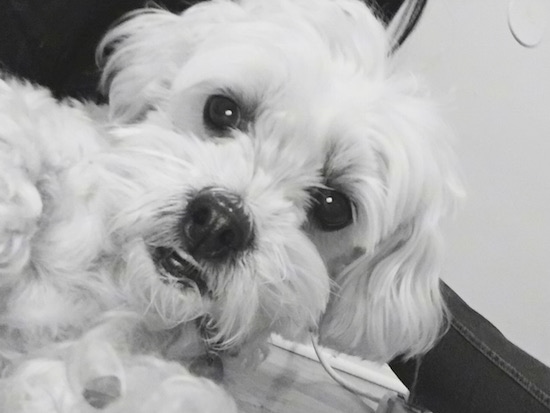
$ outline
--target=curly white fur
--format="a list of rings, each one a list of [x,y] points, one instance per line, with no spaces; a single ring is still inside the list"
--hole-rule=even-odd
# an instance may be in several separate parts
[[[80,383],[111,384],[127,390],[106,407],[114,412],[132,411],[143,397],[139,389],[152,385],[163,395],[176,394],[189,382],[224,399],[224,392],[165,359],[189,360],[207,350],[252,359],[272,331],[297,338],[307,330],[319,329],[322,342],[341,350],[380,361],[425,352],[437,339],[443,326],[444,308],[437,283],[440,263],[440,220],[452,210],[461,191],[445,130],[431,101],[424,96],[415,77],[397,72],[389,59],[388,36],[372,12],[357,0],[214,0],[198,4],[179,16],[157,8],[135,12],[107,35],[100,49],[105,55],[103,84],[110,96],[110,121],[91,118],[86,107],[77,102],[57,102],[43,89],[9,78],[0,81],[0,324],[0,354],[4,366],[0,401],[12,411],[29,409],[51,396],[51,411],[88,411],[90,404]],[[207,189],[236,195],[254,230],[253,244],[223,265],[193,256],[182,241],[181,220],[195,195]],[[351,201],[354,221],[329,233],[311,216],[317,202],[313,194],[330,188]],[[219,132],[205,122],[205,109],[210,97],[222,95],[237,103],[244,122]],[[159,248],[169,249],[200,270],[207,293],[191,277],[186,283],[159,268],[153,252]],[[74,373],[75,357],[111,360],[118,371]],[[123,338],[110,326],[126,319],[127,310],[138,317]],[[182,405],[183,396],[161,396],[174,402],[142,401],[170,409]],[[144,364],[151,375],[136,373]]]

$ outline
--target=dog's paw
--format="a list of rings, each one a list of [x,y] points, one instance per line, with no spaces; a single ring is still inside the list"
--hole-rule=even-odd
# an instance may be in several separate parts
[[[81,399],[96,409],[101,409],[106,413],[147,413],[151,412],[176,413],[184,411],[188,413],[216,413],[222,411],[230,413],[237,411],[233,400],[223,389],[211,380],[195,376],[177,362],[165,360],[156,356],[137,354],[121,354],[105,341],[97,340],[88,342],[84,341],[67,361],[67,370],[72,388],[78,392]]]
[[[20,273],[29,261],[31,249],[31,239],[36,232],[43,207],[41,196],[34,183],[29,180],[25,170],[10,165],[6,160],[0,159],[0,276],[14,276]]]
[[[174,362],[168,362],[155,358],[144,356],[135,359],[137,363],[132,366],[127,366],[126,375],[126,386],[127,392],[119,402],[112,403],[106,411],[110,413],[124,413],[128,412],[143,413],[155,412],[178,413],[184,411],[188,413],[215,413],[222,412],[233,413],[237,412],[236,404],[223,388],[210,380],[194,376],[180,365]]]
[[[155,356],[119,354],[105,343],[98,343],[97,348],[89,349],[82,355],[80,347],[73,356],[83,355],[83,359],[51,357],[30,358],[11,370],[6,377],[0,379],[0,411],[14,413],[91,413],[99,411],[106,413],[148,413],[152,412],[175,413],[216,413],[220,412],[237,413],[236,403],[222,387],[209,380],[194,376],[178,363],[164,360]],[[97,364],[87,364],[91,361],[97,361]]]

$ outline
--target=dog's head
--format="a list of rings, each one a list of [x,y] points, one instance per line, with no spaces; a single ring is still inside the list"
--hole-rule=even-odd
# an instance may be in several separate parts
[[[303,230],[311,200],[309,191],[319,184],[315,162],[300,155],[305,150],[304,143],[289,141],[287,148],[272,149],[279,145],[269,132],[252,139],[247,133],[235,132],[229,137],[205,140],[190,133],[174,132],[147,122],[134,127],[118,129],[116,149],[103,157],[106,169],[114,173],[106,180],[113,183],[111,204],[118,210],[109,228],[123,262],[121,283],[129,290],[128,295],[151,307],[150,315],[162,326],[171,326],[201,318],[203,334],[213,348],[230,349],[274,331],[295,336],[316,326],[327,303],[330,290],[327,270],[313,243]]]
[[[452,157],[433,106],[422,95],[414,78],[396,73],[389,61],[388,35],[373,13],[357,0],[220,0],[201,3],[178,16],[161,10],[147,10],[134,14],[108,34],[102,47],[110,52],[104,68],[104,84],[109,93],[112,115],[119,121],[130,123],[144,120],[175,132],[164,150],[172,155],[158,163],[158,170],[149,177],[151,184],[148,205],[158,218],[143,230],[156,266],[167,280],[178,279],[180,273],[193,274],[185,281],[219,304],[211,307],[219,339],[245,336],[250,324],[264,323],[269,328],[290,325],[302,327],[315,325],[323,312],[320,334],[324,342],[339,349],[382,361],[399,354],[412,355],[429,349],[440,332],[443,314],[438,282],[439,253],[439,220],[451,209],[461,188],[454,174]]]

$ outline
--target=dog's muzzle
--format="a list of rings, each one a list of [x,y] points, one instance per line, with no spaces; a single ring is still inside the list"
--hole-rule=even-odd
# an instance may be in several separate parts
[[[208,188],[197,193],[189,202],[183,216],[181,223],[182,240],[186,250],[197,262],[224,263],[250,248],[253,242],[254,235],[253,226],[249,217],[245,211],[241,197],[228,191],[212,188]]]
[[[235,259],[252,246],[254,237],[253,225],[244,209],[242,199],[237,195],[230,192],[218,189],[209,188],[202,190],[190,199],[181,219],[179,229],[179,234],[181,246],[176,249],[160,246],[152,249],[151,255],[163,280],[169,283],[174,282],[183,288],[197,288],[202,296],[210,292],[206,268],[212,269],[212,265],[223,265],[230,264],[231,259]]]

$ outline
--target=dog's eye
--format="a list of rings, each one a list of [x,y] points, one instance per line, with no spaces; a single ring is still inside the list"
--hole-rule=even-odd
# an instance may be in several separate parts
[[[350,225],[353,221],[353,211],[352,204],[348,197],[341,192],[331,189],[317,189],[313,194],[314,203],[311,214],[314,221],[320,229],[328,232],[342,229]]]
[[[212,95],[207,100],[204,107],[203,118],[206,126],[218,132],[228,131],[227,130],[239,128],[241,121],[241,110],[238,104],[231,98],[221,95]]]

